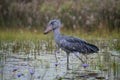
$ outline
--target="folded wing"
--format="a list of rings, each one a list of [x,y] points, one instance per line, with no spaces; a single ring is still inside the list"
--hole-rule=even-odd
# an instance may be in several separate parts
[[[82,40],[78,38],[67,36],[63,36],[65,37],[61,40],[60,41],[60,45],[59,46],[64,50],[68,52],[74,52],[87,53],[96,53],[100,50],[97,48],[98,47],[94,45],[86,42],[87,41]]]

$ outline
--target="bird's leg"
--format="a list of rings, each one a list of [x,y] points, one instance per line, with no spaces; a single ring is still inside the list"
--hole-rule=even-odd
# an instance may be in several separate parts
[[[87,54],[84,55],[86,59],[88,59]]]
[[[87,58],[88,60],[87,54],[84,54],[85,60],[86,58],[86,64],[87,62]]]
[[[74,55],[80,60],[81,60],[82,63],[86,63],[76,54]]]
[[[69,67],[69,53],[67,53],[67,70],[71,69]]]
[[[57,56],[55,52],[55,57],[57,63],[58,61]]]

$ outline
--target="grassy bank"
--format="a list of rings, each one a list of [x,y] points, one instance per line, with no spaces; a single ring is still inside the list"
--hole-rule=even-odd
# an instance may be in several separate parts
[[[52,31],[50,34],[46,35],[43,34],[43,31],[45,30],[40,30],[32,29],[34,30],[19,29],[20,30],[16,29],[18,30],[14,29],[9,29],[11,30],[0,30],[0,40],[39,40],[44,39],[53,38]],[[61,30],[61,33],[66,34],[64,35],[75,36],[85,39],[89,39],[87,40],[92,39],[117,39],[115,38],[119,39],[120,37],[120,33],[119,33],[115,31],[110,32],[104,31],[102,31],[102,32],[98,30],[99,31],[91,32],[87,32],[80,30]]]
[[[1,30],[0,33],[0,40],[32,40],[43,39],[44,36],[43,35],[41,31],[37,32],[39,31],[34,30],[34,31],[25,30],[21,29],[23,30],[17,30],[13,29],[11,30]]]

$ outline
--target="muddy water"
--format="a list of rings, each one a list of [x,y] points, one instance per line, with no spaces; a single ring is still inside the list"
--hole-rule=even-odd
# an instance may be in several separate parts
[[[38,58],[34,59],[34,55],[29,55],[29,57],[23,54],[19,55],[15,54],[12,54],[12,56],[8,55],[6,59],[3,61],[1,61],[1,65],[0,69],[1,73],[0,76],[1,80],[61,80],[59,79],[66,80],[84,80],[82,79],[89,80],[95,80],[100,79],[107,80],[119,80],[120,70],[120,63],[119,63],[116,61],[114,61],[115,63],[112,64],[112,61],[111,63],[107,63],[103,58],[105,57],[102,56],[97,54],[91,55],[89,55],[91,58],[87,60],[87,63],[90,65],[86,68],[83,68],[80,61],[72,54],[70,56],[70,66],[71,70],[66,70],[66,54],[64,53],[58,53],[60,54],[56,54],[58,63],[56,60],[55,55],[51,54],[42,54],[36,57]],[[30,71],[33,71],[34,73],[32,76],[30,73]],[[17,71],[13,71],[15,67],[16,69],[17,67]],[[18,77],[18,74],[22,74],[22,76]],[[114,56],[112,60],[114,60],[115,57]],[[4,54],[3,57],[4,58],[5,58]],[[117,60],[116,58],[115,60]]]

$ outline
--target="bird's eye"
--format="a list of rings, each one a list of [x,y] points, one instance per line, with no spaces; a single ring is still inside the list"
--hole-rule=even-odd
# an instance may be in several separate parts
[[[52,24],[53,25],[54,25],[56,21],[54,21],[50,23]]]
[[[55,22],[51,22],[52,26],[54,23]]]

